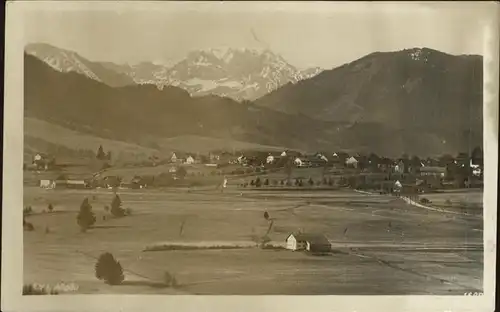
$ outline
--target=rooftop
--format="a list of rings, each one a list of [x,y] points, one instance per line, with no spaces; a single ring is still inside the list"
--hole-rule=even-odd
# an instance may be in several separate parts
[[[310,242],[316,244],[325,244],[329,245],[330,243],[328,239],[327,239],[325,235],[317,233],[291,233],[287,238],[291,236],[292,234],[297,240],[298,241],[305,241]]]

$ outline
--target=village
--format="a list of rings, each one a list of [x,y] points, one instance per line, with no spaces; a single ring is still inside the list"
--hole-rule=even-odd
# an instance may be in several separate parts
[[[153,155],[146,161],[135,163],[111,165],[110,155],[105,155],[100,145],[96,158],[101,169],[97,171],[73,173],[70,165],[59,165],[55,157],[40,153],[32,156],[32,163],[23,168],[37,176],[45,176],[48,172],[52,178],[40,178],[36,183],[42,188],[72,188],[76,189],[95,188],[109,188],[136,189],[180,186],[184,187],[210,185],[220,186],[224,179],[228,181],[230,186],[266,188],[303,187],[315,188],[322,187],[347,187],[384,193],[402,193],[414,194],[432,192],[441,189],[480,188],[482,184],[483,169],[482,150],[476,147],[471,153],[460,153],[456,156],[444,155],[438,158],[422,158],[405,155],[395,159],[379,156],[373,153],[366,155],[356,153],[332,152],[303,153],[287,150],[281,152],[253,151],[229,152],[225,151],[210,153],[206,155],[172,152],[165,160]]]

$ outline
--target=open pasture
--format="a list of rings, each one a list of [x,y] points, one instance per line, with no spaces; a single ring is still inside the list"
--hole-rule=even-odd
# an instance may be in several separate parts
[[[35,213],[25,218],[35,226],[35,232],[24,232],[24,283],[41,283],[74,282],[80,286],[79,293],[250,294],[381,294],[387,295],[408,294],[460,295],[468,291],[482,291],[482,218],[431,211],[408,205],[399,199],[387,196],[359,194],[348,190],[322,191],[285,191],[281,192],[247,191],[231,187],[224,191],[195,189],[145,190],[119,190],[124,208],[132,209],[132,215],[118,219],[110,218],[103,206],[111,204],[113,193],[108,190],[45,190],[33,187],[25,187],[24,206],[31,205]],[[289,233],[299,230],[324,233],[331,242],[334,252],[327,256],[315,256],[279,249],[263,250],[252,246],[256,237],[265,235],[269,224],[262,215],[267,210],[274,223],[269,235],[273,245],[282,245]],[[126,284],[118,286],[108,286],[94,277],[95,258],[105,251],[112,252],[125,268]],[[84,197],[88,198],[98,219],[95,227],[86,233],[80,233],[75,218]],[[240,247],[236,249],[206,249],[144,252],[145,247],[157,244],[193,244],[209,246]],[[159,287],[165,270],[175,275],[180,285],[177,289]],[[50,202],[54,205],[55,213],[42,212]]]

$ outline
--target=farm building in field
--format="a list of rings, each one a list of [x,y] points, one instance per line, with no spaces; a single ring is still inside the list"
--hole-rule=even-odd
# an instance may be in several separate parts
[[[66,183],[66,187],[69,188],[83,189],[88,187],[88,182],[82,179],[73,179],[71,180],[67,180]]]
[[[297,251],[302,250],[314,252],[325,252],[331,250],[331,245],[327,238],[323,234],[305,233],[291,233],[286,239],[286,249]]]
[[[50,180],[44,179],[45,180],[40,180],[40,186],[41,188],[52,189],[56,187],[56,182],[54,180]]]

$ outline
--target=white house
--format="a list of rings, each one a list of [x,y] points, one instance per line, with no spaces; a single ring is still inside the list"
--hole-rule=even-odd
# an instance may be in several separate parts
[[[286,151],[283,151],[280,156],[284,157],[288,156],[287,155]]]
[[[357,168],[358,162],[358,160],[352,156],[347,159],[346,158],[345,164],[352,167]]]
[[[400,192],[403,186],[402,185],[400,181],[398,179],[394,184],[394,189],[396,192]]]
[[[482,169],[481,169],[479,164],[473,164],[472,158],[470,161],[470,168],[472,168],[472,173],[473,175],[478,177],[481,176],[482,172]]]
[[[49,180],[40,180],[40,187],[43,188],[51,189],[55,188],[56,184],[55,181]]]
[[[475,168],[472,170],[472,174],[477,177],[480,177],[482,172],[483,171],[479,168]]]
[[[241,164],[246,160],[246,157],[242,155],[238,157],[237,160],[238,163]]]
[[[331,250],[331,245],[329,241],[325,236],[321,234],[303,233],[291,233],[286,239],[286,249],[295,251],[302,250],[317,252],[325,252]]]
[[[295,157],[294,164],[299,167],[303,166],[303,162],[298,156],[296,159]]]
[[[405,169],[405,165],[403,161],[399,161],[397,165],[394,168],[394,172],[397,173],[402,173],[400,174],[404,173]]]
[[[176,173],[177,172],[177,168],[173,166],[169,168],[169,173]]]
[[[269,155],[268,157],[267,155],[266,162],[268,164],[272,164],[274,161],[274,157],[273,155]]]
[[[188,164],[194,164],[195,162],[195,160],[191,155],[187,157],[185,163]]]
[[[34,161],[36,162],[37,161],[41,161],[42,160],[42,156],[40,154],[36,154],[34,157]]]
[[[175,163],[176,161],[177,163],[177,157],[176,153],[173,153],[171,157],[171,162]]]

